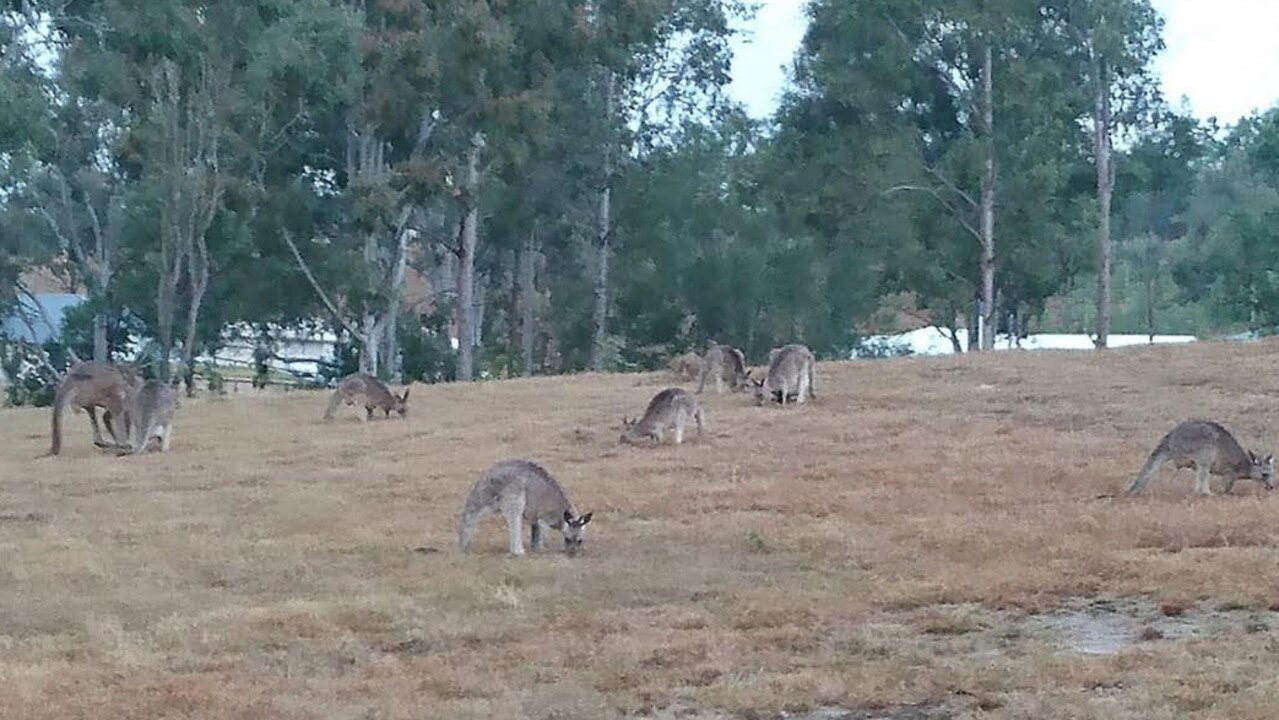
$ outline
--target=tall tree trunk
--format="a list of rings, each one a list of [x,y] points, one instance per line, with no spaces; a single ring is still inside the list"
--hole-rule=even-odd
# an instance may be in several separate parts
[[[466,203],[458,252],[459,262],[458,295],[459,342],[457,365],[457,380],[470,381],[474,376],[474,345],[475,331],[473,325],[475,317],[474,306],[474,265],[478,234],[478,210],[479,166],[480,154],[485,144],[483,136],[478,130],[473,135],[467,157],[463,196]]]
[[[192,241],[192,251],[188,252],[187,275],[190,295],[187,311],[187,325],[182,354],[186,390],[188,397],[194,396],[194,358],[197,340],[198,318],[209,280],[209,257],[207,244],[202,231]]]
[[[379,358],[381,329],[376,313],[367,310],[363,316],[359,334],[357,338],[360,344],[360,351],[359,372],[376,377],[380,366]]]
[[[401,366],[399,360],[398,325],[399,309],[399,303],[397,299],[392,299],[386,310],[379,339],[381,343],[379,377],[385,381],[396,383],[401,382]]]
[[[615,111],[614,94],[614,77],[611,71],[603,70],[604,120],[608,125],[605,144],[602,148],[602,184],[597,198],[595,235],[596,261],[594,284],[593,334],[591,350],[591,368],[599,372],[604,369],[607,338],[607,323],[609,300],[609,261],[611,249],[611,188],[613,172],[612,122]]]
[[[389,283],[386,289],[387,303],[381,336],[382,347],[380,372],[382,379],[398,383],[402,380],[401,374],[400,347],[398,341],[398,320],[403,298],[403,290],[407,266],[408,243],[410,234],[409,223],[414,213],[413,205],[405,205],[401,210],[396,227],[396,244],[391,264]]]
[[[988,41],[984,47],[981,77],[982,89],[982,124],[984,155],[981,183],[980,214],[981,256],[980,265],[982,296],[982,325],[981,350],[993,350],[995,337],[994,268],[994,242],[995,168],[993,129],[993,67],[991,46]]]
[[[534,351],[536,328],[535,304],[536,300],[536,259],[537,237],[536,220],[533,228],[525,235],[520,251],[518,262],[518,300],[520,320],[520,341],[523,363],[522,372],[524,376],[531,376],[534,371]]]
[[[376,377],[380,368],[379,356],[381,336],[378,313],[372,302],[373,298],[379,290],[377,277],[381,274],[378,259],[378,250],[376,236],[372,233],[366,233],[364,240],[362,257],[366,270],[369,286],[369,298],[366,302],[362,319],[360,341],[361,348],[360,361],[360,372]],[[363,164],[368,165],[367,152],[362,152]],[[367,166],[363,172],[368,172]],[[368,143],[367,137],[363,142]]]
[[[93,317],[93,359],[98,362],[110,362],[110,351],[108,339],[108,315],[102,306],[106,304],[113,272],[113,251],[117,244],[119,230],[122,222],[122,206],[116,199],[115,194],[108,194],[107,200],[105,228],[100,225],[97,214],[90,202],[87,206],[93,223],[96,265],[93,269],[94,289],[100,308]]]
[[[1108,69],[1105,59],[1097,58],[1094,62],[1094,150],[1095,154],[1098,206],[1097,266],[1098,270],[1098,282],[1096,304],[1096,336],[1094,343],[1098,349],[1107,347],[1111,316],[1111,242],[1110,231],[1113,176],[1111,169],[1111,118]]]

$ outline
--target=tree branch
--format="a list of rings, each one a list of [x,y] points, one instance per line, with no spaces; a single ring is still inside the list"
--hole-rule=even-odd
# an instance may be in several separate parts
[[[47,327],[53,337],[60,336],[60,329],[54,325],[36,296],[30,289],[25,282],[19,279],[16,284],[18,292],[29,299],[43,324]],[[35,330],[25,313],[22,312],[19,304],[19,315],[32,334],[32,340],[35,341]],[[82,362],[71,347],[64,344],[68,354],[75,363]]]
[[[335,305],[329,298],[320,285],[299,251],[293,239],[290,231],[283,229],[282,236],[292,253],[299,268],[303,273],[322,302],[330,312],[336,321],[348,332],[358,339],[365,335],[356,329],[344,318]]]
[[[921,192],[930,195],[951,213],[956,221],[980,243],[982,239],[981,233],[969,222],[963,218],[960,210],[947,200],[934,188],[922,186],[904,184],[891,187],[881,193],[884,197],[903,191]]]

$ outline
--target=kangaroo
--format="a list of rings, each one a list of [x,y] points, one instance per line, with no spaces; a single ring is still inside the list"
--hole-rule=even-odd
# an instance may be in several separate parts
[[[744,355],[741,350],[725,345],[712,342],[703,360],[698,377],[698,393],[702,392],[708,378],[713,378],[716,394],[723,394],[725,380],[727,380],[729,389],[735,392],[749,384]]]
[[[168,452],[171,443],[174,417],[179,406],[178,393],[172,385],[158,380],[148,380],[133,395],[126,407],[126,416],[131,432],[131,448],[127,451],[137,455],[143,452],[152,438],[159,439],[161,452]]]
[[[682,380],[689,380],[698,378],[703,365],[703,358],[693,350],[669,359],[667,366],[669,371],[678,378]]]
[[[1209,474],[1226,477],[1224,491],[1228,495],[1237,479],[1253,479],[1269,490],[1275,488],[1273,455],[1261,457],[1250,451],[1245,451],[1228,430],[1216,422],[1201,420],[1186,420],[1177,425],[1161,439],[1127,492],[1132,495],[1143,490],[1165,462],[1172,461],[1177,469],[1196,468],[1195,492],[1205,496],[1210,495]]]
[[[58,387],[52,408],[51,429],[51,444],[48,455],[59,455],[62,444],[62,414],[69,404],[77,413],[82,409],[87,410],[93,431],[93,443],[99,447],[119,447],[123,445],[113,421],[117,419],[126,422],[125,413],[127,401],[142,384],[142,378],[133,368],[124,365],[87,361],[78,363],[70,368]],[[102,419],[113,440],[112,444],[104,441],[95,410],[99,407],[106,409]],[[127,425],[124,429],[124,435],[127,440],[128,430]]]
[[[808,348],[801,344],[790,344],[770,351],[768,368],[762,380],[754,381],[756,404],[761,405],[768,399],[777,398],[784,406],[789,398],[794,397],[794,402],[803,403],[806,398],[815,398],[814,356]]]
[[[690,418],[696,422],[699,438],[705,430],[704,412],[694,397],[682,388],[670,388],[661,391],[651,399],[642,418],[637,421],[623,418],[623,425],[625,429],[620,438],[619,443],[636,444],[646,438],[653,438],[659,443],[664,442],[664,430],[670,426],[674,426],[674,439],[676,444],[682,443],[685,428]]]
[[[383,382],[367,374],[357,373],[343,378],[330,400],[324,414],[325,421],[331,419],[339,404],[344,401],[348,405],[355,405],[358,399],[362,402],[366,410],[365,421],[372,419],[375,409],[382,409],[386,418],[394,411],[404,418],[408,413],[408,398],[410,389],[406,387],[401,395],[393,394]]]
[[[560,529],[563,534],[565,552],[571,556],[581,550],[584,537],[584,527],[592,520],[592,513],[578,515],[559,482],[542,466],[530,460],[514,459],[499,462],[484,471],[471,488],[465,500],[458,531],[459,550],[466,552],[474,536],[479,519],[487,513],[501,513],[505,518],[509,535],[509,551],[512,556],[524,556],[521,530],[525,521],[531,524],[531,546],[534,551],[542,550],[546,528]]]

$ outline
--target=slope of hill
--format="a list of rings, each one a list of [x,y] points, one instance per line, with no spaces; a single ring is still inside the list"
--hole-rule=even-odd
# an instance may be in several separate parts
[[[759,409],[741,395],[704,396],[710,434],[677,447],[619,448],[620,416],[637,414],[667,379],[659,375],[586,376],[414,388],[410,419],[360,423],[350,408],[323,424],[324,394],[186,400],[170,454],[115,459],[90,448],[85,417],[72,415],[63,457],[32,459],[47,447],[47,411],[0,410],[0,717],[403,718],[601,718],[633,714],[671,702],[753,716],[828,703],[857,708],[933,701],[958,717],[1037,718],[1270,718],[1279,690],[1270,673],[1279,655],[1270,627],[1279,598],[1279,499],[1241,482],[1233,497],[1192,498],[1190,472],[1166,469],[1146,496],[1117,499],[1162,433],[1183,417],[1216,417],[1250,447],[1275,446],[1278,343],[1136,348],[1097,354],[1047,352],[822,364],[814,404]],[[470,483],[489,463],[512,456],[536,457],[560,477],[581,511],[595,511],[584,555],[506,558],[502,522],[486,521],[470,556],[454,549],[456,517]],[[1075,634],[1106,631],[1105,618],[1126,613],[1135,631],[1107,645],[1078,643]],[[1181,615],[1176,633],[1158,623]]]

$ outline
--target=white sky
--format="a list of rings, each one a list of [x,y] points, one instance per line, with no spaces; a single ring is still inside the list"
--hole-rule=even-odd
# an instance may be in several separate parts
[[[1251,111],[1268,109],[1279,102],[1279,0],[1151,0],[1166,19],[1164,37],[1167,47],[1156,63],[1166,98],[1176,107],[1184,95],[1193,113],[1202,119],[1215,115],[1222,124],[1230,124]],[[804,0],[757,0],[760,6],[756,19],[746,28],[749,37],[734,41],[735,56],[730,93],[745,105],[752,116],[764,117],[772,113],[785,83],[785,71],[801,41],[805,25]]]

